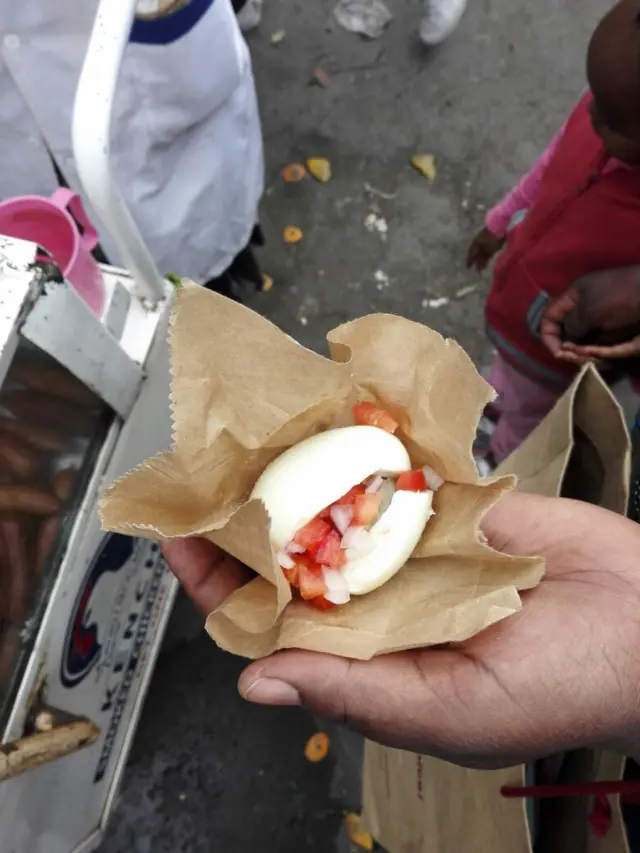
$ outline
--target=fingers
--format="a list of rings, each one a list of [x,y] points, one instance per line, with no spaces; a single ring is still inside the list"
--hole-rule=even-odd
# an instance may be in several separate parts
[[[211,613],[235,590],[251,579],[251,573],[247,568],[209,541],[200,538],[169,540],[163,544],[163,554],[169,567],[200,611],[206,614]]]
[[[475,240],[471,243],[467,256],[466,265],[469,269],[473,268],[480,269],[481,257],[479,249]]]
[[[541,556],[547,559],[547,577],[573,573],[589,566],[605,566],[612,572],[626,572],[640,541],[640,531],[634,523],[623,517],[599,507],[573,500],[546,497],[514,491],[504,496],[487,514],[480,525],[490,545],[497,550],[515,556]],[[573,562],[579,552],[578,568]],[[566,559],[567,552],[572,555],[571,561]]]
[[[640,335],[629,341],[619,344],[611,346],[586,346],[580,347],[580,351],[586,359],[597,359],[601,360],[616,359],[623,359],[637,356],[640,352]]]
[[[560,357],[562,349],[561,327],[560,323],[545,316],[541,321],[540,330],[540,334],[542,342],[555,357]]]
[[[301,705],[317,715],[341,721],[371,738],[388,745],[421,751],[426,748],[433,754],[446,751],[442,746],[460,741],[463,728],[470,726],[452,686],[451,671],[454,666],[460,681],[473,693],[475,683],[484,678],[469,659],[452,651],[431,650],[381,656],[365,662],[304,651],[284,651],[250,665],[241,675],[238,686],[241,694],[247,701],[270,705]],[[478,684],[475,697],[482,692],[482,686]]]

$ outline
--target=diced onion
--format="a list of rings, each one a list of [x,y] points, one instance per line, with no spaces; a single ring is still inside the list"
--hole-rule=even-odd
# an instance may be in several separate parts
[[[353,519],[354,511],[353,507],[337,505],[331,507],[330,511],[331,519],[341,535],[344,535],[349,528]]]
[[[324,595],[326,599],[334,604],[339,605],[347,603],[350,599],[348,588],[346,581],[342,574],[338,571],[323,567],[323,577],[327,590]]]
[[[423,466],[423,472],[428,486],[432,491],[436,491],[442,486],[444,482],[443,478],[434,471],[431,467],[427,466]]]
[[[285,546],[285,550],[286,554],[300,554],[304,553],[306,549],[304,547],[292,540]]]
[[[353,526],[349,527],[343,536],[341,546],[344,549],[351,548],[361,535],[363,532],[367,536],[367,531],[363,526]]]
[[[280,566],[284,569],[292,569],[295,567],[295,563],[289,554],[284,551],[277,551],[276,557]]]
[[[382,486],[383,482],[383,477],[377,474],[366,487],[366,494],[373,494],[378,492]]]
[[[347,560],[354,560],[365,556],[369,554],[374,550],[375,546],[374,540],[370,532],[365,527],[353,526],[347,531],[342,541],[342,546],[345,550]]]

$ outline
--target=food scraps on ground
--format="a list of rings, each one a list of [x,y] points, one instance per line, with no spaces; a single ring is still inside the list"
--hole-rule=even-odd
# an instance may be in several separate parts
[[[416,154],[411,157],[410,161],[412,166],[426,178],[432,185],[435,181],[437,176],[437,170],[434,156],[430,154]]]
[[[322,183],[328,182],[332,176],[332,169],[329,160],[322,158],[309,158],[306,162],[307,168],[310,174],[318,181]]]
[[[330,741],[328,735],[324,732],[320,731],[311,736],[305,745],[304,754],[306,759],[311,762],[316,763],[322,761],[327,755],[329,751]]]
[[[271,45],[276,46],[282,43],[286,36],[286,31],[283,29],[279,29],[272,34],[270,39]]]
[[[372,836],[362,828],[362,823],[361,816],[354,812],[346,812],[344,820],[344,824],[346,833],[349,840],[352,844],[366,851],[374,851],[374,841]]]
[[[263,282],[262,287],[263,292],[269,292],[272,288],[274,283],[272,277],[265,273],[262,277]]]
[[[288,183],[293,183],[301,181],[306,175],[306,170],[304,165],[299,163],[291,163],[284,167],[281,174],[283,180]]]
[[[311,82],[323,88],[328,88],[330,85],[330,79],[326,71],[321,68],[316,68],[313,72]]]
[[[285,243],[290,244],[296,244],[300,242],[303,238],[303,232],[299,227],[295,226],[288,226],[284,228],[283,236]]]
[[[413,469],[408,452],[395,433],[400,425],[393,415],[369,401],[360,401],[352,409],[356,426],[333,429],[313,436],[288,449],[266,468],[253,489],[251,499],[262,499],[271,519],[271,539],[278,563],[286,579],[302,599],[323,610],[346,604],[352,596],[366,594],[384,584],[404,566],[421,538],[425,526],[432,514],[433,494],[444,483],[437,473],[427,466]]]

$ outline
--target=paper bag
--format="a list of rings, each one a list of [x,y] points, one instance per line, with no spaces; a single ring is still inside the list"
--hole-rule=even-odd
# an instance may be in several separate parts
[[[364,817],[375,838],[390,853],[531,853],[532,838],[524,800],[506,799],[500,795],[501,786],[524,785],[525,766],[490,772],[467,770],[433,759],[366,743],[363,788]],[[590,365],[583,370],[543,423],[498,470],[497,474],[516,474],[520,490],[552,496],[563,496],[586,500],[624,514],[628,496],[630,447],[623,414],[613,396],[596,371]],[[614,802],[613,825],[605,838],[599,839],[588,831],[588,804],[567,800],[556,800],[553,818],[536,827],[540,842],[536,846],[536,853],[627,853],[619,808]],[[615,779],[622,771],[622,761],[617,755],[589,753],[587,757],[573,756],[574,767],[587,779]]]
[[[417,323],[389,315],[370,315],[342,326],[329,333],[331,360],[305,349],[263,318],[245,307],[198,287],[186,285],[176,297],[171,326],[172,399],[174,444],[171,450],[148,461],[108,488],[101,509],[103,527],[112,531],[158,539],[187,536],[207,537],[256,571],[258,577],[231,595],[208,619],[206,628],[220,647],[251,659],[290,647],[365,659],[385,652],[465,639],[521,608],[518,591],[536,586],[543,573],[540,558],[512,558],[491,549],[478,533],[481,517],[516,482],[512,476],[479,481],[471,452],[478,416],[493,394],[460,346]],[[248,497],[263,469],[287,448],[320,431],[353,422],[353,403],[370,399],[392,412],[400,424],[397,434],[408,450],[414,467],[429,465],[446,480],[434,497],[434,514],[406,567],[380,588],[324,613],[293,597],[269,541],[269,518],[263,504]]]

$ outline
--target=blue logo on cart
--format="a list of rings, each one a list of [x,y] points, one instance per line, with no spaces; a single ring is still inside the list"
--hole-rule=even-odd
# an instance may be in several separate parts
[[[126,565],[133,553],[135,542],[133,538],[111,533],[103,540],[103,544],[94,557],[84,581],[77,595],[71,615],[64,642],[60,674],[62,684],[68,688],[75,687],[83,681],[96,665],[99,659],[101,650],[99,624],[92,619],[91,600],[94,591],[105,574],[118,572]]]

